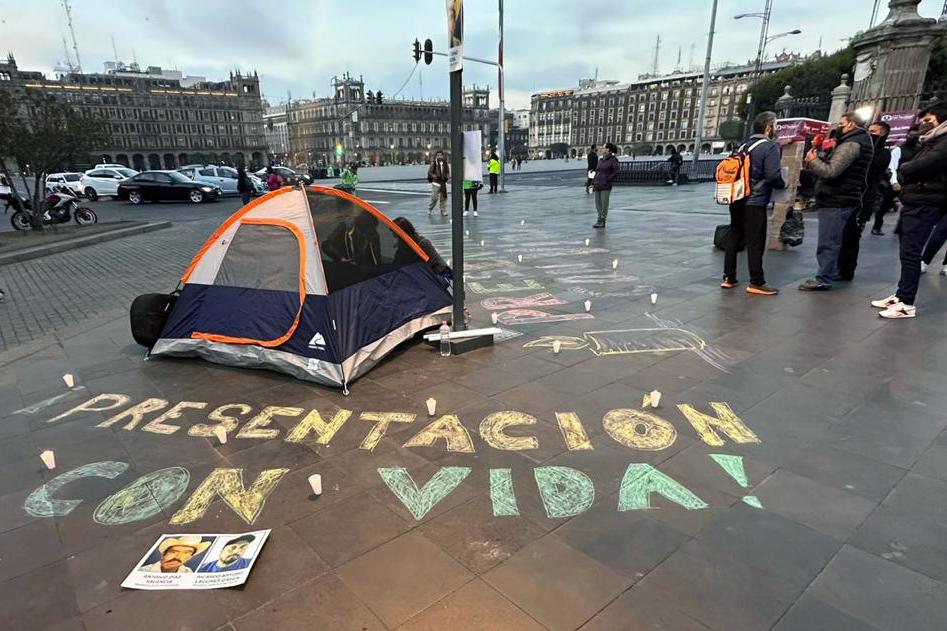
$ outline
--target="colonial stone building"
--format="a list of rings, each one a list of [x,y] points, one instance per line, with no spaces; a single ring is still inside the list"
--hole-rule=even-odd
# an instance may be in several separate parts
[[[289,144],[287,117],[288,105],[284,104],[271,106],[264,101],[264,108],[263,119],[264,131],[270,162],[280,162],[288,158]]]
[[[333,97],[293,101],[288,110],[288,163],[296,165],[331,164],[355,160],[375,164],[427,162],[434,151],[450,149],[450,110],[448,101],[388,100],[382,92],[365,91],[364,80],[346,74],[333,80]],[[491,130],[496,124],[489,116],[489,89],[474,87],[464,91],[463,130],[481,130],[484,148],[488,146]]]
[[[529,125],[529,145],[531,157],[552,157],[554,152],[554,144],[558,148],[564,145],[568,146],[572,144],[572,120],[573,96],[574,90],[570,89],[559,90],[539,93],[531,95],[531,103]]]
[[[232,73],[227,81],[190,81],[178,72],[152,67],[142,70],[135,64],[129,65],[109,63],[104,73],[63,73],[50,80],[40,72],[19,70],[12,54],[0,66],[0,89],[11,89],[20,94],[39,91],[54,95],[82,111],[102,117],[106,121],[111,140],[99,153],[99,160],[124,164],[139,170],[148,169],[174,168],[198,159],[217,162],[264,164],[266,151],[258,76]]]

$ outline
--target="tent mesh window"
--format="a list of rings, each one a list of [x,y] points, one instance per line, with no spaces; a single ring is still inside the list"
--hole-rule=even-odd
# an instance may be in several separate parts
[[[383,221],[351,200],[329,194],[307,191],[311,211],[317,235],[328,291],[334,292],[364,281],[422,261],[421,257]]]
[[[299,289],[299,246],[296,236],[288,229],[273,225],[254,225],[244,224],[239,227],[223,259],[214,284],[220,286],[287,291],[297,293]]]

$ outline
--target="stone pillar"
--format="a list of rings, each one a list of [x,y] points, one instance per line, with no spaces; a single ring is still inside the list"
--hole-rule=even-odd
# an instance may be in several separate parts
[[[850,98],[851,98],[852,89],[847,82],[849,77],[847,73],[841,76],[841,83],[831,91],[831,102],[828,121],[832,126],[836,125],[844,114],[848,111]]]
[[[791,86],[787,85],[784,88],[784,94],[775,101],[775,108],[778,118],[790,118],[792,115],[791,106],[793,98],[790,92]]]
[[[787,171],[785,180],[786,186],[786,192],[778,197],[782,198],[774,202],[773,212],[770,218],[768,231],[767,250],[783,251],[787,248],[779,239],[781,229],[786,219],[789,210],[793,207],[803,162],[805,141],[796,141],[782,148],[781,164]]]
[[[889,0],[889,14],[884,21],[852,39],[852,45],[856,53],[856,63],[853,80],[851,103],[852,110],[870,106],[874,112],[911,110],[918,108],[932,48],[935,41],[947,31],[947,24],[932,18],[922,18],[917,11],[920,0]]]

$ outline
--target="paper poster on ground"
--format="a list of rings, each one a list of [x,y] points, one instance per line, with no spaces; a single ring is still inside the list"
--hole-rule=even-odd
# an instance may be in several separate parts
[[[121,587],[150,590],[181,589],[209,589],[229,587],[244,584],[271,530],[261,530],[246,533],[190,534],[178,534],[162,535],[135,566],[123,582]]]

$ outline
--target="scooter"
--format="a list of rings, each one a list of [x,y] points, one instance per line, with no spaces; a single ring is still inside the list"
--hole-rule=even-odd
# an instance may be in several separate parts
[[[42,217],[42,225],[50,225],[67,223],[71,220],[80,225],[85,225],[97,223],[97,215],[91,208],[79,206],[78,197],[73,194],[64,186],[59,186],[44,201],[44,211]],[[21,231],[29,230],[32,225],[33,212],[31,204],[21,204],[21,208],[11,216],[11,223],[14,229]]]

